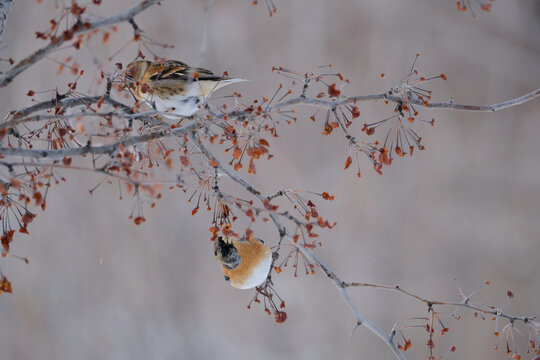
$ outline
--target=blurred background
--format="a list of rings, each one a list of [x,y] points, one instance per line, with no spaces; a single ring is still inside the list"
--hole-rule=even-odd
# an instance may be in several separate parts
[[[102,187],[91,196],[87,193],[101,178],[92,174],[69,172],[67,183],[50,189],[47,210],[30,225],[31,236],[17,238],[11,251],[30,260],[29,266],[11,256],[1,260],[0,265],[13,284],[14,294],[0,296],[0,359],[233,359],[393,358],[391,352],[376,337],[361,327],[349,338],[355,320],[334,287],[322,274],[293,278],[290,269],[274,277],[279,294],[287,301],[288,322],[278,326],[260,305],[245,309],[254,292],[235,290],[225,282],[213,254],[208,229],[212,214],[201,211],[193,218],[187,196],[176,192],[165,195],[155,209],[146,211],[147,222],[137,227],[128,219],[134,199],[118,200],[117,186]],[[258,163],[257,176],[245,175],[265,193],[273,193],[283,187],[333,193],[334,202],[318,201],[320,214],[339,223],[335,229],[321,233],[322,247],[316,252],[344,280],[399,285],[427,298],[459,301],[454,279],[468,292],[489,280],[493,284],[481,292],[477,299],[500,307],[505,301],[507,288],[517,295],[505,310],[514,315],[535,315],[540,311],[540,140],[540,99],[520,106],[491,114],[450,111],[424,111],[425,118],[435,117],[436,125],[417,128],[427,149],[383,169],[384,176],[377,175],[366,160],[361,161],[363,177],[357,180],[354,169],[342,171],[349,148],[340,133],[321,137],[323,121],[310,122],[311,110],[299,113],[299,123],[281,128],[279,138],[271,142],[272,161]],[[431,82],[435,99],[485,105],[520,96],[540,87],[540,4],[539,0],[495,1],[491,14],[475,9],[478,16],[458,12],[453,0],[296,0],[274,0],[278,13],[270,19],[263,3],[252,7],[250,1],[216,0],[210,14],[208,49],[198,65],[252,81],[234,86],[249,100],[273,93],[283,78],[271,73],[272,66],[280,65],[301,71],[330,63],[352,81],[344,95],[368,94],[387,90],[408,72],[416,52],[421,54],[416,67],[425,75],[445,73],[449,82]],[[160,55],[193,64],[198,62],[207,2],[199,0],[168,1],[146,11],[135,19],[151,38],[176,45],[174,49],[158,50]],[[2,42],[2,57],[18,60],[44,44],[33,33],[46,29],[59,1],[19,0],[14,4]],[[458,358],[504,358],[504,351],[492,352],[496,342],[493,324],[464,311],[462,320],[441,319],[451,332],[435,343],[439,357],[455,344]],[[425,306],[397,294],[370,289],[351,289],[352,295],[362,312],[386,331],[403,318],[427,315]],[[45,59],[0,90],[0,112],[29,105],[28,90],[42,91],[65,86],[71,75],[56,76],[57,63]],[[133,36],[131,26],[122,23],[106,47],[96,42],[80,52],[79,61],[87,74],[99,72],[88,53],[104,62]],[[360,118],[351,130],[359,136],[362,124],[388,117],[390,109],[379,103],[362,103]],[[407,352],[410,359],[428,358],[426,331],[411,328],[412,349]],[[99,8],[88,3],[88,11],[98,16],[116,13],[138,2],[107,0]],[[105,66],[111,72],[115,61],[128,62],[136,56],[136,46],[129,46]],[[272,225],[257,225],[257,235],[274,245],[278,235]],[[524,345],[517,349],[527,358]]]

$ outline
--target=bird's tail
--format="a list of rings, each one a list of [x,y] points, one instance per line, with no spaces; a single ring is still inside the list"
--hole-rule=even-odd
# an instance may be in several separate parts
[[[218,81],[213,80],[215,81],[200,80],[198,81],[202,89],[203,94],[205,97],[210,95],[213,92],[221,88],[234,83],[250,81],[245,79],[239,78],[223,78]]]

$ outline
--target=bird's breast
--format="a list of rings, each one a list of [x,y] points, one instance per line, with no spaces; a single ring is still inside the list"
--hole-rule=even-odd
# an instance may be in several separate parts
[[[235,241],[235,245],[240,256],[241,261],[238,267],[231,269],[222,266],[222,270],[224,275],[229,278],[232,286],[239,289],[248,289],[259,285],[265,281],[270,271],[272,262],[272,250],[257,239],[253,238],[248,241]]]
[[[156,96],[153,97],[152,100],[155,104],[157,110],[161,112],[175,114],[181,116],[190,116],[194,114],[199,108],[200,99],[195,96],[181,96],[177,95],[164,98]]]

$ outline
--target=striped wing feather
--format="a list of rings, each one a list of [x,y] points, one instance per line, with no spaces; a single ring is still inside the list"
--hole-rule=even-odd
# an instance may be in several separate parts
[[[191,68],[186,64],[182,62],[174,60],[169,60],[162,62],[155,62],[150,65],[151,69],[150,74],[153,74],[148,78],[152,81],[161,80],[187,80],[193,77],[193,73],[197,73],[199,80],[217,81],[227,79],[216,75],[209,70],[202,68]]]

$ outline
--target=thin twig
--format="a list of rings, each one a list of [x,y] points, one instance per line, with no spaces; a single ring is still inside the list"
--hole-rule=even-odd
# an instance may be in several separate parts
[[[498,103],[490,105],[473,105],[457,104],[452,101],[446,102],[432,103],[428,103],[426,106],[421,100],[415,100],[413,103],[416,105],[424,106],[424,107],[436,109],[449,109],[466,111],[487,112],[494,112],[500,110],[517,106],[539,97],[540,97],[540,88],[531,92],[520,97]]]
[[[399,285],[393,286],[377,284],[367,283],[352,282],[342,284],[346,287],[368,287],[393,291],[395,291],[425,303],[429,307],[438,305],[441,306],[450,306],[461,307],[480,312],[492,315],[503,317],[513,322],[516,321],[520,321],[527,323],[535,319],[535,316],[513,316],[503,313],[496,309],[486,309],[472,305],[466,300],[470,299],[466,297],[465,301],[459,303],[435,300],[431,300],[419,296],[409,291],[402,289]]]

